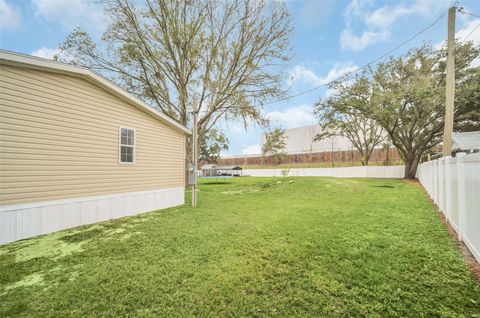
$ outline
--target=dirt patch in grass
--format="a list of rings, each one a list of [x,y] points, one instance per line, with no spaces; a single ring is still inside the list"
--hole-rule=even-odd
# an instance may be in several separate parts
[[[62,240],[64,233],[58,232],[38,238],[27,243],[25,242],[17,248],[11,249],[15,254],[16,262],[22,262],[37,258],[44,257],[56,259],[70,255],[82,251],[82,246],[84,242],[70,242]]]
[[[80,231],[76,233],[68,235],[66,235],[60,238],[63,241],[69,243],[76,243],[81,242],[95,238],[103,234],[104,233],[104,229],[99,227],[88,230]]]
[[[38,285],[43,285],[44,283],[44,275],[41,273],[34,273],[32,274],[24,277],[20,280],[12,284],[5,286],[4,290],[7,291],[18,288],[27,287]]]
[[[245,193],[245,191],[241,190],[235,190],[233,191],[225,191],[221,192],[222,194],[229,195],[237,195]]]
[[[396,187],[389,185],[376,185],[378,186],[374,186],[372,187],[381,188],[385,188],[392,189]]]
[[[294,181],[296,180],[287,179],[284,179],[280,180],[273,180],[265,183],[261,183],[248,186],[238,189],[227,191],[223,191],[220,193],[227,195],[239,195],[249,193],[254,193],[272,191],[277,189],[277,188],[291,185],[296,182]]]

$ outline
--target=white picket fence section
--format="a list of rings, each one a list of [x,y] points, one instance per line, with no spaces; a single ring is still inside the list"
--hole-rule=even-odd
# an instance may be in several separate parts
[[[359,166],[357,167],[320,168],[290,168],[288,171],[288,176],[313,176],[330,177],[353,178],[403,178],[405,166]],[[282,171],[285,169],[245,169],[241,172],[244,176],[267,177],[279,177],[283,176]]]
[[[466,155],[461,153],[454,157],[446,157],[420,164],[417,171],[417,177],[432,199],[458,234],[458,239],[464,242],[467,247],[480,263],[480,153]]]

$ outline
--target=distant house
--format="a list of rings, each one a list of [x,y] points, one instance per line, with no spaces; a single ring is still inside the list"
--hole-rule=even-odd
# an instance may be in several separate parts
[[[216,164],[204,164],[201,169],[201,176],[206,177],[217,176],[217,168]]]
[[[472,132],[458,132],[452,134],[452,150],[456,152],[480,152],[480,131],[474,131]]]
[[[0,243],[7,242],[67,228],[183,204],[185,181],[185,146],[188,129],[103,78],[84,68],[4,51],[0,52]]]

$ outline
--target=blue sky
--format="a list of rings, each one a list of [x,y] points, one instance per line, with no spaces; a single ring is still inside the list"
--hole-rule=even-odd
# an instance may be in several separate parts
[[[283,83],[289,90],[289,94],[294,94],[322,84],[371,61],[405,40],[431,23],[447,10],[451,0],[428,0],[390,1],[368,0],[322,1],[293,1],[286,1],[291,15],[294,29],[291,39],[294,55],[288,66],[287,75]],[[86,30],[95,37],[100,36],[106,24],[103,14],[97,3],[91,1],[71,0],[0,0],[0,48],[8,50],[50,58],[55,54],[57,47],[74,27],[79,26]],[[310,93],[282,102],[265,106],[264,112],[276,126],[287,128],[297,127],[317,123],[312,113],[314,102],[326,94],[326,89],[320,89]],[[240,123],[230,123],[222,126],[230,141],[230,150],[225,154],[250,154],[259,152],[262,129],[250,126],[246,132]],[[447,21],[446,16],[429,30],[394,53],[400,54],[413,47],[419,46],[425,41],[438,45],[446,36]],[[457,35],[461,38],[468,34],[480,23],[480,19],[472,16],[457,14]],[[467,11],[480,15],[480,0],[463,0],[458,3]],[[480,45],[480,27],[468,39]]]

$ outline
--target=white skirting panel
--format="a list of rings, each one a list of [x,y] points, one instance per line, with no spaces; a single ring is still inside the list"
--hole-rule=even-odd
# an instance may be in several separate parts
[[[0,244],[6,243],[22,239],[69,228],[137,214],[180,205],[184,204],[184,188],[172,188],[147,191],[98,196],[24,204],[0,206]]]

